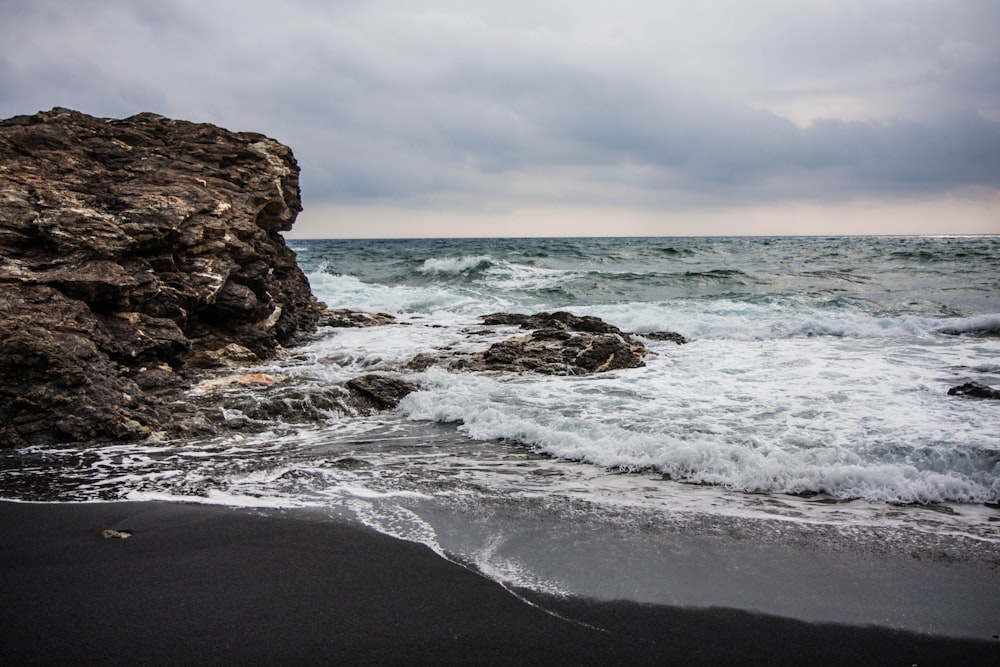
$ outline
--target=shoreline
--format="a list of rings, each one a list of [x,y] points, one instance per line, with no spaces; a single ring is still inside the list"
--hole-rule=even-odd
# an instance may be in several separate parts
[[[36,503],[0,500],[0,588],[5,594],[0,610],[0,660],[9,665],[69,662],[88,664],[228,664],[255,662],[310,664],[523,664],[542,661],[552,664],[800,664],[804,659],[824,664],[994,664],[1000,657],[1000,640],[953,639],[875,627],[814,623],[724,608],[688,608],[555,597],[520,591],[530,606],[497,583],[437,555],[424,546],[391,538],[360,526],[338,522],[309,510],[263,510],[168,502]],[[102,530],[131,531],[130,539],[102,539]]]

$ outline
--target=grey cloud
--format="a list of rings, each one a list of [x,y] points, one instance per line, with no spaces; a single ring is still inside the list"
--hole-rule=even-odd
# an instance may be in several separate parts
[[[625,2],[616,14],[597,16],[595,8],[540,1],[524,8],[486,3],[431,3],[433,11],[399,3],[253,2],[96,3],[46,1],[0,8],[0,115],[9,116],[62,104],[100,115],[122,116],[145,110],[270,134],[292,146],[302,165],[305,202],[375,202],[428,207],[444,203],[607,202],[653,206],[923,195],[974,186],[1000,186],[1000,52],[984,23],[1000,17],[995,3],[867,3],[852,11],[824,1],[816,21],[797,3],[711,3],[735,16],[731,26],[700,4]],[[878,97],[893,113],[869,118],[819,117],[805,127],[779,115],[782,102],[824,95],[850,96],[861,104]]]
[[[130,115],[140,109],[159,109],[165,106],[165,96],[154,86],[140,80],[124,82],[113,86],[94,84],[102,78],[100,70],[91,63],[40,66],[26,71],[0,59],[0,109],[5,110],[0,115],[7,117],[13,115],[27,114],[57,106],[75,106],[81,109],[99,109],[102,115],[115,116]],[[58,96],[51,93],[54,89],[59,91]]]
[[[659,171],[664,200],[675,199],[686,191],[754,199],[764,195],[794,198],[826,198],[830,196],[928,193],[966,185],[992,185],[1000,182],[1000,126],[971,114],[937,123],[894,120],[868,123],[822,120],[805,129],[767,112],[743,108],[676,88],[656,93],[570,71],[557,79],[537,79],[524,72],[521,80],[470,85],[468,99],[455,98],[436,110],[430,107],[439,99],[431,92],[410,101],[402,117],[373,114],[376,123],[355,127],[359,135],[384,133],[397,139],[398,144],[386,146],[373,137],[369,145],[375,147],[373,171],[394,172],[399,165],[418,158],[429,159],[442,174],[468,163],[498,179],[491,186],[502,195],[504,174],[537,170],[541,179],[546,169],[573,166],[613,168],[623,164],[640,164]],[[415,196],[425,195],[429,188],[461,185],[458,180],[435,183],[421,174],[409,179]],[[392,180],[393,196],[406,196],[408,187],[405,173]],[[503,96],[487,97],[478,91],[495,85],[506,92]],[[383,110],[392,100],[379,97],[370,106]],[[437,119],[440,125],[426,123],[428,116]]]

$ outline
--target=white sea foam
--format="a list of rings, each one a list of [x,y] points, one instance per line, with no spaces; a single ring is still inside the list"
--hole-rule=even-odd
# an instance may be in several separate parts
[[[438,542],[434,527],[411,510],[394,503],[365,502],[358,500],[347,503],[349,508],[363,524],[381,533],[407,541],[425,545],[440,556],[447,558],[448,556]]]
[[[929,336],[950,325],[951,321],[914,315],[873,314],[859,309],[839,308],[821,309],[812,304],[793,300],[765,303],[757,303],[743,299],[718,299],[710,301],[676,300],[667,302],[619,304],[576,308],[579,313],[599,316],[626,330],[639,333],[666,330],[677,331],[689,338],[703,338],[748,341],[820,336],[887,339],[901,337]]]
[[[310,284],[317,298],[332,308],[345,308],[394,314],[441,310],[461,311],[470,310],[477,311],[481,309],[480,300],[467,294],[431,287],[403,286],[390,287],[382,285],[365,283],[353,276],[332,274],[321,271],[309,274]]]
[[[432,320],[421,317],[401,317],[399,324],[367,328],[346,328],[336,329],[296,350],[297,363],[282,361],[269,366],[267,370],[293,376],[297,382],[321,382],[327,384],[343,382],[365,372],[397,370],[416,355],[436,350],[463,351],[482,349],[485,345],[485,339],[470,340],[467,334],[463,332],[466,328],[479,325],[477,319],[446,313],[441,313]]]
[[[523,264],[512,264],[504,262],[490,268],[487,272],[490,278],[488,286],[491,290],[510,291],[523,291],[542,290],[558,286],[567,282],[580,275],[582,272],[541,267]]]
[[[305,508],[313,505],[299,498],[294,498],[274,496],[259,496],[237,493],[229,493],[217,490],[213,490],[203,496],[179,494],[160,491],[144,491],[134,490],[127,493],[120,499],[130,501],[148,501],[181,502],[232,507],[279,509]]]
[[[938,326],[938,330],[950,334],[961,334],[965,333],[982,334],[988,334],[994,336],[1000,336],[1000,313],[991,313],[964,318],[954,318]]]
[[[626,330],[640,333],[664,330],[678,331],[689,338],[756,340],[821,336],[888,339],[898,337],[930,336],[942,333],[976,333],[1000,330],[1000,313],[964,318],[942,318],[910,313],[873,312],[867,309],[795,297],[756,299],[744,296],[709,299],[676,299],[661,301],[569,306],[557,301],[548,304],[536,302],[527,307],[510,298],[518,292],[530,293],[566,284],[579,276],[578,272],[498,262],[488,267],[489,283],[481,285],[411,287],[403,286],[390,287],[364,283],[352,276],[333,275],[322,272],[311,274],[310,279],[317,296],[331,307],[356,309],[400,314],[430,312],[433,317],[449,317],[448,313],[475,316],[506,309],[516,312],[570,308],[574,313],[599,316]],[[477,258],[452,258],[442,263],[455,262],[457,266]]]
[[[536,591],[555,596],[566,596],[572,594],[572,590],[551,578],[540,577],[533,566],[501,552],[506,540],[502,534],[493,534],[467,557],[471,560],[477,571],[489,578],[506,585]]]
[[[492,265],[495,260],[488,255],[477,255],[475,256],[428,258],[417,271],[428,274],[458,274],[477,269],[484,269]]]
[[[507,439],[523,443],[552,456],[626,470],[653,469],[684,481],[715,484],[742,491],[790,493],[824,492],[836,497],[898,502],[986,502],[1000,497],[1000,480],[994,471],[1000,456],[990,406],[946,400],[936,371],[912,365],[916,352],[846,341],[836,351],[805,339],[772,342],[704,341],[682,347],[662,347],[646,368],[587,378],[509,378],[450,374],[432,370],[424,375],[424,391],[408,396],[401,407],[410,418],[459,423],[461,430],[477,440]]]

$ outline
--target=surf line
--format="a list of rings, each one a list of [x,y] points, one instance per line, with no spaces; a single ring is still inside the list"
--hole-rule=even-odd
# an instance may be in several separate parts
[[[560,620],[606,634],[611,634],[610,630],[570,617],[532,601],[499,576],[492,576],[483,569],[471,561],[449,553],[440,545],[435,528],[411,509],[394,504],[389,512],[383,507],[378,507],[368,499],[354,498],[347,505],[357,521],[368,528],[392,538],[414,543],[423,546],[444,560],[499,585],[506,592],[524,604]],[[418,530],[399,530],[403,523],[419,526]]]

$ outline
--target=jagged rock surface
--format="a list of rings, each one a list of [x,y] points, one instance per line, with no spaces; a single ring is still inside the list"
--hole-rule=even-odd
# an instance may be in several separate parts
[[[356,328],[392,324],[396,321],[393,316],[383,313],[373,313],[344,309],[327,309],[323,314],[318,324],[334,328]]]
[[[679,333],[670,331],[657,331],[655,332],[651,332],[635,334],[650,340],[672,342],[679,345],[686,344],[688,341],[686,337]]]
[[[595,317],[574,315],[566,312],[528,314],[496,313],[482,317],[484,324],[516,326],[531,332],[493,344],[482,353],[455,360],[449,367],[458,370],[522,372],[530,372],[555,375],[578,375],[644,366],[643,358],[650,351],[631,335]],[[430,365],[428,357],[420,357],[411,362],[414,368]]]
[[[60,108],[0,121],[0,445],[71,440],[132,439],[160,428],[168,417],[154,395],[182,386],[185,366],[226,363],[226,350],[260,360],[314,329],[324,311],[279,233],[290,229],[301,208],[297,165],[290,149],[267,137],[143,114],[122,120],[101,119]]]
[[[200,383],[196,390],[187,396],[182,408],[189,413],[185,423],[190,427],[195,426],[206,432],[218,431],[223,428],[232,429],[260,430],[273,427],[276,421],[291,424],[319,422],[340,415],[367,415],[395,408],[403,397],[417,389],[416,385],[397,376],[371,373],[350,380],[345,383],[325,386],[311,386],[286,382],[286,378],[257,373],[217,378]]]
[[[351,410],[362,414],[366,414],[395,408],[404,397],[417,389],[415,385],[400,378],[391,376],[376,374],[368,374],[348,381],[345,385],[349,396],[346,404]]]

